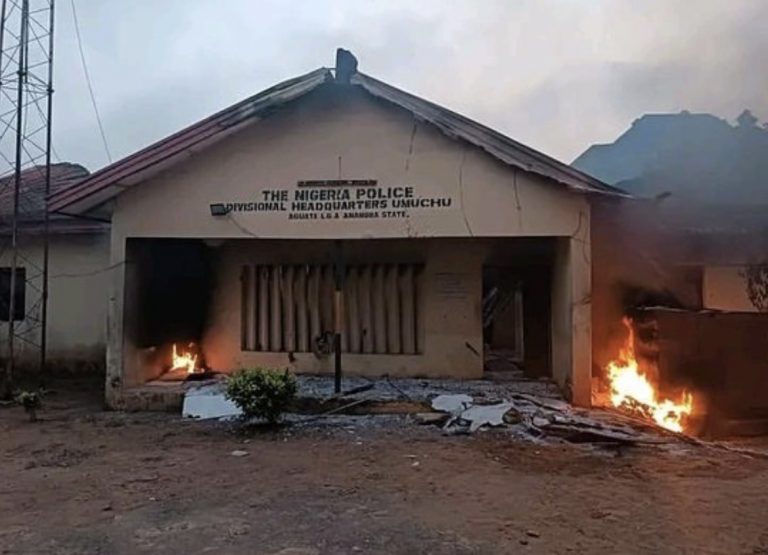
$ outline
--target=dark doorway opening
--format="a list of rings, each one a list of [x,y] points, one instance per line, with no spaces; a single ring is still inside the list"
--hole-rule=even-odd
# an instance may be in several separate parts
[[[505,361],[520,364],[524,361],[524,330],[523,317],[524,311],[522,282],[515,272],[503,267],[493,266],[486,266],[483,270],[483,343],[492,351],[503,356]]]
[[[176,343],[199,342],[206,327],[214,283],[213,263],[210,249],[200,240],[135,240],[136,285],[135,294],[136,325],[134,330],[136,346],[141,348]]]
[[[532,378],[551,377],[551,281],[553,254],[553,242],[546,239],[509,240],[494,241],[484,266],[482,278],[483,312],[483,331],[485,371],[500,378]]]

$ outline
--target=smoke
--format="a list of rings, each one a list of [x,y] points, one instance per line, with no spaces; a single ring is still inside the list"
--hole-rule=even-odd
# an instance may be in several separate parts
[[[438,0],[367,3],[345,0],[280,2],[276,1],[137,0],[127,3],[77,0],[87,57],[109,141],[117,155],[123,156],[183,126],[286,78],[332,63],[336,46],[348,47],[359,57],[361,70],[474,118],[540,150],[569,162],[594,142],[610,142],[644,112],[705,111],[732,119],[747,106],[762,120],[768,119],[768,75],[762,68],[768,37],[763,31],[768,16],[768,2],[753,0],[726,2],[718,0],[596,0],[584,3],[567,0],[467,0],[448,3]],[[71,17],[66,4],[59,12],[57,32],[55,144],[61,158],[82,162],[93,169],[105,163],[76,52]]]

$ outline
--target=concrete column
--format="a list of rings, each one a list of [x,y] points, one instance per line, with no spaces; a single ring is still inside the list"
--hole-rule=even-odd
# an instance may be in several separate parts
[[[591,269],[588,230],[580,237],[566,237],[557,239],[553,269],[552,290],[552,369],[553,377],[573,403],[578,406],[589,407],[591,402]]]
[[[113,227],[111,250],[111,266],[112,264],[108,306],[106,368],[105,398],[107,405],[111,408],[119,408],[121,395],[124,388],[132,384],[126,382],[124,378],[124,351],[123,346],[125,290],[126,274],[129,270],[129,264],[126,258],[126,241]]]

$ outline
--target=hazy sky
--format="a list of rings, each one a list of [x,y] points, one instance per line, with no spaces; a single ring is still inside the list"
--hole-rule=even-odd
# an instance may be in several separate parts
[[[112,155],[117,159],[279,81],[322,66],[332,66],[337,45],[351,49],[359,59],[361,71],[474,118],[526,144],[568,162],[594,142],[610,142],[645,112],[707,111],[732,120],[747,106],[763,121],[768,120],[768,0],[409,0],[405,1],[149,0],[75,0],[88,64]],[[79,60],[69,0],[57,1],[54,145],[60,158],[84,163],[91,171],[107,163]]]

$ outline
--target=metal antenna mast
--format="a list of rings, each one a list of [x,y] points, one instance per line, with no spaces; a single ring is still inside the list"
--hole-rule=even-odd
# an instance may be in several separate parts
[[[54,0],[1,0],[0,11],[0,353],[2,360],[0,367],[0,397],[7,396],[11,390],[15,371],[22,360],[42,370],[45,366],[49,251],[48,233],[49,223],[47,200],[51,185],[51,135],[53,56]]]

